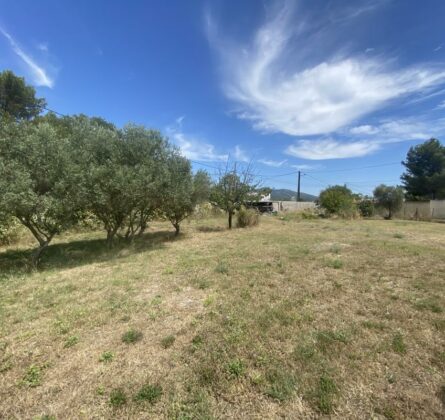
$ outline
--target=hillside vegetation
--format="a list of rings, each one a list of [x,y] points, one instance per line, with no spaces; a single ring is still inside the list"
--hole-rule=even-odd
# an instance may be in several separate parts
[[[44,255],[39,271],[27,271],[24,266],[34,242],[25,237],[19,245],[0,248],[0,418],[74,419],[109,418],[156,418],[189,419],[233,418],[310,418],[328,415],[338,418],[442,418],[445,404],[445,287],[445,224],[394,221],[300,220],[297,216],[262,217],[260,226],[246,229],[225,230],[226,220],[218,218],[186,221],[181,234],[175,237],[168,223],[155,223],[130,245],[119,242],[108,250],[102,232],[69,232],[57,237]]]

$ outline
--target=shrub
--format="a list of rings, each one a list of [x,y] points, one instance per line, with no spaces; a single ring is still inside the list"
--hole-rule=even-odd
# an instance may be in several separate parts
[[[175,340],[175,338],[173,335],[169,335],[165,337],[161,340],[161,346],[165,349],[169,348],[170,347],[174,344]]]
[[[255,226],[259,224],[259,214],[256,210],[252,209],[246,209],[243,205],[238,212],[237,215],[237,227],[242,228]]]
[[[375,209],[373,201],[370,199],[364,199],[358,203],[358,209],[362,217],[371,217],[375,214]]]
[[[327,188],[320,193],[319,200],[320,206],[325,210],[328,215],[337,215],[341,217],[349,218],[354,216],[356,212],[356,208],[352,191],[345,186],[336,185]]]

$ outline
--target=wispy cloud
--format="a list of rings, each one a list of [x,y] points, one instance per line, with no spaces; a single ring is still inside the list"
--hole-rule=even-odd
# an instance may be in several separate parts
[[[436,52],[440,51],[443,47],[443,44],[442,44],[438,46],[432,51]]]
[[[389,63],[394,64],[396,60],[375,58],[363,55],[348,55],[338,51],[326,52],[316,61],[307,59],[309,50],[322,54],[321,45],[336,29],[334,20],[319,22],[295,18],[295,12],[291,2],[284,2],[282,7],[257,30],[250,44],[244,45],[224,38],[211,18],[207,17],[207,29],[211,44],[220,54],[223,64],[223,91],[237,106],[237,117],[250,121],[255,129],[267,133],[283,133],[295,136],[327,134],[335,132],[368,114],[387,105],[392,101],[415,94],[430,94],[445,83],[445,68],[424,64],[397,69],[389,67]],[[343,15],[339,13],[340,19],[352,19],[374,10],[381,2],[367,2],[356,10],[348,9]],[[368,149],[360,144],[353,147],[357,155]],[[308,36],[313,29],[319,36]]]
[[[299,164],[295,165],[291,165],[291,167],[300,170],[310,170],[319,169],[323,167],[322,165],[317,165],[319,164],[314,165],[304,164]]]
[[[213,162],[218,161],[228,161],[228,154],[218,153],[214,145],[208,143],[192,135],[185,133],[182,126],[185,116],[177,117],[175,124],[166,128],[166,133],[173,143],[178,146],[182,154],[189,159],[193,160]]]
[[[43,52],[48,52],[49,50],[49,48],[48,43],[40,43],[38,44],[37,45],[37,49],[38,49]]]
[[[268,166],[275,167],[280,167],[284,165],[287,161],[287,159],[279,161],[266,159],[258,159],[258,162]]]
[[[303,159],[314,160],[339,159],[361,157],[377,151],[380,147],[380,145],[376,143],[364,141],[348,142],[339,141],[334,139],[328,138],[329,139],[315,140],[298,140],[295,144],[288,146],[285,152],[289,155]]]
[[[445,118],[437,119],[433,121],[425,117],[418,118],[410,118],[391,120],[384,120],[377,124],[373,125],[362,125],[349,128],[331,137],[311,140],[305,139],[297,141],[286,148],[284,152],[289,155],[300,158],[311,160],[316,160],[339,159],[361,157],[371,154],[379,150],[386,144],[408,141],[423,140],[433,137],[439,137],[445,134]]]
[[[249,162],[250,160],[250,159],[246,152],[238,145],[236,145],[235,148],[234,152],[234,156],[237,161],[244,162]]]
[[[19,45],[11,35],[7,31],[0,27],[0,32],[8,41],[11,47],[14,52],[27,66],[30,72],[32,77],[35,84],[39,86],[45,86],[51,88],[54,86],[54,80],[50,77],[45,69],[37,64]]]

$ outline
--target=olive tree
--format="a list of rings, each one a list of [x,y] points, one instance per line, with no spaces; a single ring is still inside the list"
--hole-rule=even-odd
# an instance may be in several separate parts
[[[180,223],[186,218],[192,214],[196,204],[194,193],[193,179],[190,162],[185,158],[181,156],[176,152],[173,152],[168,161],[167,182],[163,191],[163,201],[162,210],[165,217],[171,222],[175,229],[175,235],[179,235],[180,231]]]
[[[13,216],[30,231],[37,241],[39,245],[33,255],[33,262],[37,264],[42,252],[49,244],[55,235],[70,227],[77,220],[79,213],[79,186],[81,182],[81,173],[80,169],[71,158],[73,154],[69,138],[58,136],[56,130],[47,123],[30,124],[25,122],[18,124],[5,124],[0,128],[0,213]]]
[[[241,170],[240,171],[235,163],[232,168],[227,167],[220,175],[218,180],[211,190],[210,199],[211,202],[226,212],[228,216],[228,228],[231,229],[233,216],[237,210],[239,210],[246,201],[251,201],[258,186],[254,183],[254,177],[249,166]]]
[[[374,189],[374,197],[377,206],[387,211],[386,219],[391,219],[394,213],[398,211],[402,207],[404,196],[404,192],[402,187],[398,186],[389,186],[382,184]]]

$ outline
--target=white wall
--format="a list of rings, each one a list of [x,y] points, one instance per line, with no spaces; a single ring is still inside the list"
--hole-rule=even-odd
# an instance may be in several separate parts
[[[274,201],[273,203],[273,207],[274,211],[286,211],[295,212],[307,210],[314,209],[316,206],[314,202],[307,202],[285,201]]]

